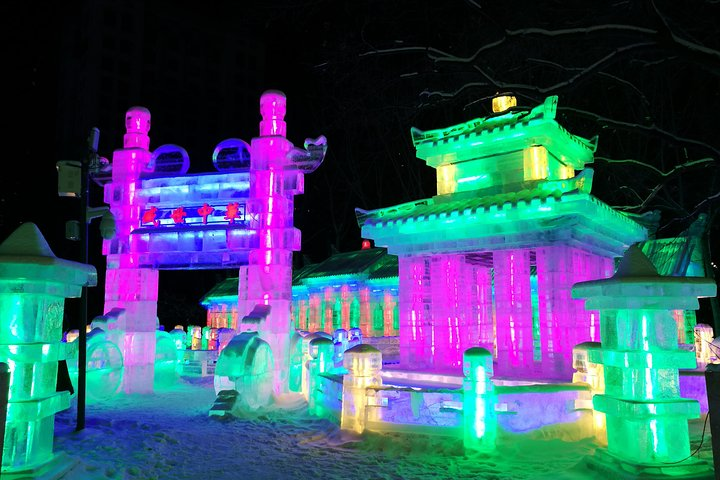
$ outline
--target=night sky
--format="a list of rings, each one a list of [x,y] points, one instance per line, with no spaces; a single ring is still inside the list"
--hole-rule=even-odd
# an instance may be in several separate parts
[[[288,97],[288,138],[299,146],[305,138],[326,135],[330,147],[324,165],[306,177],[306,193],[296,201],[295,225],[303,231],[303,251],[297,260],[321,261],[333,252],[358,249],[361,242],[353,208],[379,208],[435,195],[434,171],[414,157],[409,128],[435,129],[489,114],[489,99],[502,90],[516,93],[520,105],[537,106],[547,95],[560,95],[559,123],[584,138],[600,135],[593,191],[602,201],[638,214],[659,210],[658,238],[678,235],[702,213],[709,214],[708,238],[713,259],[718,263],[717,195],[720,185],[717,166],[720,155],[716,116],[720,106],[720,38],[717,34],[720,7],[717,2],[619,2],[592,6],[580,1],[517,2],[435,1],[211,1],[83,1],[63,2],[2,2],[4,78],[8,81],[3,119],[4,169],[0,179],[0,238],[6,238],[22,221],[36,222],[59,258],[79,259],[79,244],[64,239],[64,222],[77,217],[78,201],[56,196],[56,161],[82,156],[86,134],[94,125],[101,130],[99,154],[111,159],[113,149],[121,147],[124,112],[132,105],[143,105],[152,111],[151,149],[166,143],[181,144],[191,155],[191,172],[212,171],[210,156],[215,145],[225,138],[238,137],[248,141],[257,133],[259,95],[266,89],[281,89]],[[160,315],[164,324],[203,322],[197,300],[218,281],[237,272],[161,272]],[[104,274],[99,234],[91,228],[90,261]],[[90,317],[101,313],[102,293],[98,287],[90,295]],[[91,202],[99,206],[102,192],[94,186]]]

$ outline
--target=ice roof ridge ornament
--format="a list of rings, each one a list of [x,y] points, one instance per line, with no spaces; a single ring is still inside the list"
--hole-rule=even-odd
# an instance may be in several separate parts
[[[415,127],[411,127],[411,135],[415,146],[430,141],[439,141],[443,138],[491,130],[509,124],[515,124],[532,120],[555,120],[557,111],[558,96],[548,96],[543,103],[529,110],[514,105],[510,108],[489,116],[477,118],[460,124],[444,128],[424,131]]]
[[[597,142],[575,136],[562,127],[555,119],[557,111],[558,96],[547,97],[543,103],[531,109],[514,105],[514,97],[503,95],[493,99],[493,109],[495,114],[442,129],[425,132],[415,129],[412,133],[417,156],[437,172],[437,196],[446,201],[465,195],[482,196],[536,189],[535,188],[569,190],[576,189],[575,183],[580,183],[581,189],[589,193],[591,175],[587,175],[576,182],[577,172],[585,169],[586,165],[592,163]]]
[[[475,147],[484,144],[488,146],[494,142],[501,141],[508,133],[507,129],[518,129],[517,134],[526,130],[531,130],[531,126],[551,125],[553,130],[558,130],[553,135],[555,141],[569,142],[576,145],[574,154],[584,157],[584,163],[592,163],[592,155],[597,149],[598,136],[587,139],[570,133],[556,121],[558,96],[548,96],[543,103],[529,110],[518,106],[513,106],[503,111],[484,117],[478,118],[459,124],[444,128],[424,131],[415,127],[411,127],[411,137],[419,154],[421,147],[425,148],[432,144],[454,141],[464,138],[473,138]],[[583,168],[578,165],[576,169]]]

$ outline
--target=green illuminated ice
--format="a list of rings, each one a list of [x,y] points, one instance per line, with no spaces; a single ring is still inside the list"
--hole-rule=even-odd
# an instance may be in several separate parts
[[[573,286],[573,297],[586,299],[586,309],[601,311],[601,349],[590,350],[590,362],[604,365],[605,393],[593,398],[594,409],[607,414],[608,454],[624,463],[643,466],[652,465],[670,468],[668,464],[682,461],[691,455],[687,420],[700,416],[699,403],[680,397],[678,368],[695,368],[695,356],[693,352],[679,349],[677,327],[671,311],[676,309],[693,310],[698,308],[698,297],[715,296],[717,286],[709,279],[694,277],[665,277],[658,275],[656,269],[638,247],[632,246],[625,254],[615,275],[608,279],[578,283]],[[696,462],[689,460],[680,464],[683,469]]]
[[[80,297],[82,286],[94,286],[98,280],[94,267],[56,258],[37,227],[31,223],[24,223],[0,245],[0,361],[9,364],[11,373],[5,437],[2,455],[2,472],[22,472],[33,478],[33,469],[41,466],[53,459],[54,414],[69,407],[69,391],[56,392],[58,361],[66,358],[65,344],[61,343],[64,299],[70,297]]]
[[[466,449],[483,452],[495,450],[497,421],[495,411],[495,402],[492,379],[493,371],[492,354],[486,349],[479,347],[474,347],[464,351],[463,373],[464,377],[463,386],[464,393],[463,397],[464,443]]]
[[[247,410],[256,410],[269,405],[272,399],[272,385],[273,357],[269,344],[260,338],[257,332],[244,332],[232,338],[219,355],[216,367],[214,380],[216,393],[218,395],[223,391],[235,390],[237,394],[236,407]]]

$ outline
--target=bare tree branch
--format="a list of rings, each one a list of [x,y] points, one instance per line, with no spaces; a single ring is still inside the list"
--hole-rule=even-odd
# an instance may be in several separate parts
[[[644,125],[637,123],[621,121],[604,117],[594,113],[583,110],[570,107],[560,107],[557,109],[567,112],[573,113],[581,117],[592,120],[600,125],[608,127],[630,131],[641,132],[668,140],[678,144],[690,145],[701,148],[712,153],[718,157],[714,161],[720,161],[720,149],[701,141],[680,136],[661,128],[656,125]]]
[[[572,84],[585,77],[589,76],[612,61],[619,55],[641,48],[650,47],[655,44],[651,42],[644,42],[620,47],[609,53],[592,64],[584,68],[579,72],[571,77],[561,82],[545,87],[534,87],[529,85],[515,84],[507,84],[493,79],[485,72],[477,66],[474,67],[484,76],[495,85],[504,89],[521,88],[524,90],[534,91],[541,94],[547,94],[559,90]]]
[[[683,222],[695,218],[700,211],[707,206],[717,202],[720,198],[720,192],[718,192],[706,198],[697,204],[695,206],[691,212],[681,218],[676,218],[672,219],[667,223],[659,228],[658,227],[658,231],[664,230],[668,228],[673,224],[677,222]],[[714,211],[712,217],[716,216]]]
[[[667,19],[657,7],[653,0],[651,3],[656,14],[665,28],[666,32],[675,43],[683,47],[689,51],[703,55],[715,60],[716,62],[720,62],[720,51],[715,50],[693,42],[680,38],[670,26]]]
[[[626,87],[632,90],[641,100],[645,106],[650,106],[650,103],[643,91],[631,82],[616,75],[611,74],[607,72],[602,71],[597,73],[598,76],[609,79],[618,84]],[[537,58],[528,58],[526,62],[542,65],[546,65],[554,68],[557,70],[580,71],[583,69],[579,67],[567,67],[560,64],[559,63]]]
[[[595,156],[594,159],[603,161],[607,163],[617,163],[615,164],[629,163],[641,166],[652,170],[659,175],[663,177],[671,177],[680,173],[692,167],[705,166],[716,162],[718,160],[711,158],[706,158],[690,161],[675,167],[671,170],[667,172],[664,172],[650,164],[642,161],[631,159],[612,159],[601,156]]]
[[[492,84],[485,82],[471,82],[463,85],[455,91],[451,92],[437,91],[433,91],[425,90],[421,92],[421,95],[430,97],[434,96],[438,96],[444,98],[453,98],[457,96],[466,90],[473,88],[487,87]]]
[[[558,37],[572,35],[584,35],[596,32],[610,32],[615,33],[619,32],[638,33],[655,37],[659,37],[661,33],[656,30],[631,25],[611,24],[584,27],[552,30],[537,28],[529,28],[514,30],[506,30],[506,35],[510,37],[539,35],[549,37]],[[667,33],[670,40],[676,45],[688,51],[701,55],[707,59],[716,63],[720,63],[720,51],[680,38],[669,26],[665,18],[653,4],[655,10],[667,29]]]
[[[658,32],[655,30],[632,25],[614,24],[599,25],[584,27],[551,30],[539,28],[529,28],[514,30],[506,30],[505,32],[509,37],[518,36],[537,35],[553,37],[569,35],[583,35],[596,32],[609,31],[615,33],[619,31],[656,35]]]

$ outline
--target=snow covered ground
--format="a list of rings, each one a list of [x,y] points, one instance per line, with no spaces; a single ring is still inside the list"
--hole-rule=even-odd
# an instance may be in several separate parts
[[[60,412],[56,421],[55,452],[63,451],[79,462],[63,478],[67,480],[120,479],[401,479],[532,479],[577,480],[598,478],[582,464],[583,457],[592,454],[595,448],[590,441],[570,442],[522,437],[501,441],[497,454],[482,456],[466,456],[461,442],[437,437],[370,434],[360,437],[342,432],[334,423],[307,415],[305,404],[295,397],[283,399],[282,404],[266,411],[241,418],[223,419],[207,416],[215,397],[211,379],[204,381],[182,381],[174,389],[149,395],[118,396],[105,403],[88,405],[86,429],[75,433],[75,411]],[[703,422],[698,420],[691,425],[694,448],[699,442]],[[712,458],[708,431],[699,454],[701,458]]]

